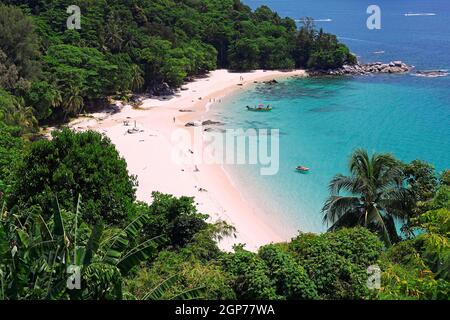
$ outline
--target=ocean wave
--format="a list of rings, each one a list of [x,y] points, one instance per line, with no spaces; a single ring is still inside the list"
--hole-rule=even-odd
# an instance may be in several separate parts
[[[362,39],[353,38],[347,37],[338,36],[339,41],[340,40],[351,41],[362,42],[376,44],[382,44],[381,42],[368,40]]]
[[[435,13],[405,13],[404,16],[434,16],[437,14]]]

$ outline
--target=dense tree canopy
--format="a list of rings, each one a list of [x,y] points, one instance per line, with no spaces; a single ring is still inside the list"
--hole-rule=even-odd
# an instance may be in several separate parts
[[[219,67],[241,70],[264,69],[317,68],[323,69],[340,67],[345,63],[354,63],[354,58],[345,45],[339,43],[335,36],[316,29],[311,19],[302,22],[300,32],[294,20],[281,17],[265,5],[253,11],[247,6],[236,0],[204,0],[200,1],[148,0],[82,1],[78,3],[81,10],[81,30],[68,30],[65,23],[69,15],[66,10],[72,2],[65,0],[50,1],[0,1],[5,4],[0,7],[0,86],[24,98],[27,107],[33,107],[36,118],[41,121],[76,114],[90,105],[104,103],[109,96],[153,88],[164,82],[175,88],[191,77]]]
[[[78,195],[82,194],[84,200],[83,217],[87,223],[95,224],[101,221],[110,224],[120,225],[126,221],[128,212],[135,199],[135,178],[129,176],[126,163],[119,155],[115,148],[108,139],[95,132],[75,133],[68,129],[52,133],[52,140],[41,140],[34,143],[26,154],[15,175],[10,196],[8,202],[11,207],[17,206],[20,208],[38,205],[44,210],[53,207],[54,199],[58,197],[61,206],[72,211],[77,203]]]
[[[16,7],[0,5],[0,63],[4,68],[8,68],[10,75],[14,74],[15,79],[13,78],[8,81],[8,87],[14,87],[16,81],[20,79],[31,79],[37,77],[39,70],[39,64],[38,60],[39,52],[39,41],[35,31],[35,27],[32,19],[24,14],[23,11]],[[2,67],[0,65],[0,72]]]

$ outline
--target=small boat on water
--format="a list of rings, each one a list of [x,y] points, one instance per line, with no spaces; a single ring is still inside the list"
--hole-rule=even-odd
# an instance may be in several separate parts
[[[298,166],[296,169],[296,170],[301,172],[306,173],[310,171],[310,168],[309,168],[302,166]]]
[[[254,107],[246,106],[246,107],[248,111],[255,111],[259,112],[270,111],[272,110],[272,107],[270,105],[266,106],[265,106],[261,104],[256,107]]]

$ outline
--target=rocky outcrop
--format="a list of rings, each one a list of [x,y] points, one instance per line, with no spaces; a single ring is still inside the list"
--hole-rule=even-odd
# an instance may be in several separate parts
[[[204,126],[219,125],[223,125],[223,123],[221,122],[209,120],[205,120],[207,121],[203,121],[202,124]]]
[[[207,128],[203,130],[206,132],[214,132],[225,133],[226,131],[225,129],[215,128]]]
[[[391,74],[406,73],[410,71],[411,67],[401,61],[392,61],[394,62],[387,63],[377,62],[364,64],[358,63],[354,65],[345,65],[341,68],[337,69],[325,70],[317,70],[309,71],[308,73],[313,76],[320,75],[365,75],[381,73],[387,74]]]
[[[218,121],[207,120],[202,122],[198,121],[195,121],[189,122],[185,124],[185,127],[189,127],[206,126],[212,126],[223,125],[223,123]]]
[[[278,83],[278,81],[274,79],[273,80],[265,81],[262,82],[265,84],[273,85]]]
[[[185,127],[194,127],[201,126],[201,123],[199,122],[189,122],[185,124]]]
[[[162,84],[156,85],[148,91],[151,96],[170,96],[175,94],[175,90],[168,85],[167,83],[163,82]]]

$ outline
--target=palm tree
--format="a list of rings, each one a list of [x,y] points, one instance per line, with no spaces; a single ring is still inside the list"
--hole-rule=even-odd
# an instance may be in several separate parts
[[[80,88],[72,88],[70,89],[69,89],[63,100],[63,104],[62,104],[65,116],[69,115],[73,115],[78,113],[83,109],[84,105],[84,100]]]
[[[345,227],[363,226],[380,234],[386,245],[399,240],[395,224],[395,218],[404,220],[412,203],[412,196],[410,191],[404,187],[403,182],[404,178],[399,161],[389,154],[373,154],[370,158],[366,150],[358,149],[352,154],[349,164],[350,176],[336,175],[331,181],[329,187],[331,195],[327,200],[322,210],[324,223],[331,224],[330,231]],[[345,194],[341,195],[342,190]]]

